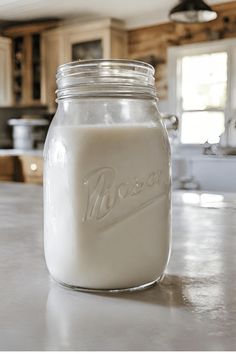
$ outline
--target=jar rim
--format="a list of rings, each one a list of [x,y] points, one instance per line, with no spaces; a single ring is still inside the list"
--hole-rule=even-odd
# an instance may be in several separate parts
[[[137,60],[121,59],[92,59],[90,60],[81,60],[73,61],[62,64],[58,66],[57,72],[57,76],[62,75],[72,69],[78,68],[94,68],[96,67],[123,68],[125,67],[130,69],[131,70],[143,72],[149,75],[154,75],[155,71],[154,67],[150,64],[142,61]]]
[[[133,95],[136,93],[143,96],[156,96],[155,79],[155,69],[149,64],[141,61],[122,59],[95,59],[93,60],[83,60],[66,63],[59,66],[56,75],[58,90],[56,91],[58,100],[66,98],[74,98],[92,95],[98,96],[105,95],[111,96],[123,94],[126,95]]]

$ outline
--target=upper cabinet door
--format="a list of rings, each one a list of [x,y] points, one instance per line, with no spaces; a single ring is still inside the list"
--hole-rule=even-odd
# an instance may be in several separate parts
[[[62,53],[62,62],[68,62],[73,60],[96,59],[110,59],[112,58],[119,59],[127,57],[127,32],[124,27],[124,23],[121,21],[113,19],[106,19],[104,20],[95,21],[82,24],[75,24],[64,26],[62,46],[63,44]]]
[[[55,76],[58,65],[75,60],[94,59],[111,59],[109,58],[119,59],[127,57],[127,33],[122,21],[111,19],[106,19],[80,24],[76,23],[68,25],[63,25],[56,29],[47,31],[43,33],[42,38],[42,96],[43,102],[47,105],[50,112],[55,112],[56,108],[55,100],[56,80]]]
[[[12,103],[12,62],[11,58],[12,44],[11,39],[3,37],[0,37],[0,105],[1,107],[6,106],[4,107],[11,105]]]
[[[18,25],[6,28],[3,32],[5,36],[9,37],[8,41],[11,41],[12,45],[12,49],[8,49],[9,53],[9,57],[8,64],[10,68],[12,65],[12,74],[9,81],[13,104],[17,106],[37,106],[42,105],[41,88],[42,65],[41,42],[41,36],[43,31],[57,26],[58,21],[50,20],[41,22]],[[1,66],[2,71],[3,66]]]

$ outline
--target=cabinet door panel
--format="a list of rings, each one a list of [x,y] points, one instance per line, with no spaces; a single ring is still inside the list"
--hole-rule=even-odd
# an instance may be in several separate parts
[[[127,33],[124,28],[124,25],[121,21],[108,19],[85,23],[83,24],[74,24],[61,26],[57,29],[48,31],[42,34],[42,93],[43,103],[47,104],[50,112],[55,112],[55,95],[56,83],[55,77],[57,65],[75,60],[94,59],[126,58],[127,54]]]
[[[12,104],[12,77],[11,72],[12,74],[11,61],[11,40],[7,38],[1,37],[0,38],[0,106],[7,106]]]
[[[42,35],[41,50],[42,53],[41,58],[42,67],[41,65],[41,76],[42,80],[41,93],[42,103],[47,105],[50,112],[55,112],[56,108],[56,103],[55,101],[56,97],[55,93],[56,89],[56,72],[57,68],[60,63],[60,51],[59,53],[60,45],[60,37],[58,33],[52,31],[52,35],[50,31]]]
[[[34,156],[30,156],[24,155],[26,156],[20,156],[19,159],[21,163],[21,165],[23,181],[27,183],[40,184],[44,183],[43,182],[43,159],[40,157]]]
[[[97,59],[101,59],[103,58],[103,54],[102,41],[100,40],[92,40],[94,41],[81,42],[72,44],[72,60],[83,60],[88,59],[86,60]]]
[[[14,179],[14,157],[10,156],[0,156],[0,181],[13,181]]]

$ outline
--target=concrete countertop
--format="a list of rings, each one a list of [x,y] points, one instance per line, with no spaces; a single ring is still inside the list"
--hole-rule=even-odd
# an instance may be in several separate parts
[[[98,295],[78,292],[60,287],[49,278],[43,258],[42,203],[42,186],[0,183],[0,278],[1,282],[0,303],[0,350],[236,350],[236,283],[235,279],[236,261],[236,198],[233,194],[219,195],[175,192],[173,199],[173,242],[172,253],[166,276],[161,284],[142,292],[111,295]]]
[[[218,161],[222,162],[231,161],[235,162],[236,160],[236,155],[213,155],[195,154],[197,155],[191,154],[185,154],[187,153],[178,154],[174,153],[173,155],[172,153],[172,160],[184,160],[199,161],[197,160],[204,161]]]
[[[16,149],[0,149],[0,156],[19,156],[23,155],[36,156],[43,156],[43,150],[35,149],[30,150]]]

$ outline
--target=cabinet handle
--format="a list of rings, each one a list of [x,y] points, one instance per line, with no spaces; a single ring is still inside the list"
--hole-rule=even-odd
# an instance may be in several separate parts
[[[36,170],[37,172],[38,167],[36,163],[31,163],[30,166],[31,171],[35,172]]]

